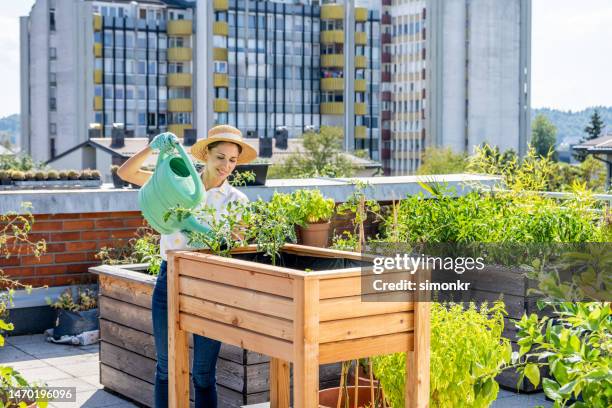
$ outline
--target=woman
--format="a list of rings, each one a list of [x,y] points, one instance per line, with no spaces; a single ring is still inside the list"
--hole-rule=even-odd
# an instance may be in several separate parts
[[[205,168],[201,175],[206,194],[201,206],[213,207],[219,215],[225,213],[228,203],[232,201],[248,201],[246,196],[228,183],[227,178],[237,165],[249,162],[256,158],[257,153],[250,145],[244,142],[240,131],[232,126],[222,125],[212,128],[208,133],[208,138],[198,141],[191,149],[191,156],[205,163]],[[178,232],[171,234],[162,234],[160,242],[160,252],[163,259],[152,297],[152,311],[154,335],[157,357],[155,384],[155,408],[168,407],[168,334],[167,311],[167,284],[166,280],[167,264],[166,250],[189,249],[184,233]],[[194,334],[194,347],[192,372],[194,385],[196,407],[217,407],[215,368],[221,342]],[[146,158],[155,150],[166,151],[178,144],[178,139],[171,133],[164,133],[155,137],[149,145],[125,162],[118,170],[118,175],[126,181],[142,186],[150,177],[152,173],[140,169]]]

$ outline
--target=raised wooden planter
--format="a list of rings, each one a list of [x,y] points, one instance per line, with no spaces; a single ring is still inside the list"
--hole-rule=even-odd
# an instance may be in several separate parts
[[[100,353],[100,383],[105,387],[149,407],[153,407],[153,389],[156,360],[156,355],[152,331],[151,308],[151,299],[156,277],[146,274],[147,264],[114,266],[99,266],[88,269],[99,276],[99,303],[101,340]],[[236,408],[243,405],[269,401],[269,357],[227,344],[222,344],[217,367],[217,381],[220,407]],[[320,367],[321,386],[337,386],[340,369],[336,363]]]
[[[283,263],[302,270],[269,265],[251,260],[259,260],[255,247],[243,248],[231,259],[200,252],[182,251],[169,252],[168,286],[170,407],[189,407],[189,364],[188,333],[196,333],[267,355],[271,357],[270,386],[271,407],[289,407],[290,397],[289,363],[293,363],[293,408],[312,408],[318,406],[319,364],[336,362],[395,352],[407,352],[406,408],[427,407],[429,403],[429,302],[363,302],[361,296],[361,254],[288,244],[283,248]],[[312,268],[314,272],[304,272],[304,268]]]

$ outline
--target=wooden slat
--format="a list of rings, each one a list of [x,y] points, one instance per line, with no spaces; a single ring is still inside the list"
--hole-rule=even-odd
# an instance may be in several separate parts
[[[322,280],[320,282],[320,298],[321,300],[325,299],[361,295],[361,276],[358,274],[354,276],[330,279]]]
[[[324,343],[390,334],[410,331],[414,329],[414,314],[410,312],[399,312],[395,313],[383,314],[363,317],[329,321],[321,323],[319,338],[320,343]]]
[[[101,383],[107,388],[134,400],[148,407],[153,407],[154,390],[152,384],[113,368],[104,364],[100,364],[100,371]]]
[[[406,364],[406,379],[405,406],[408,408],[429,408],[430,386],[430,308],[431,304],[428,302],[418,302],[415,307],[415,327],[412,352],[407,353]]]
[[[151,310],[143,307],[128,303],[104,296],[99,296],[99,302],[100,316],[118,323],[147,333],[152,334],[152,319]]]
[[[292,322],[287,320],[273,317],[254,312],[196,298],[186,295],[180,295],[180,310],[188,314],[205,317],[210,320],[250,330],[259,333],[289,341],[292,341]]]
[[[292,297],[293,293],[292,283],[293,279],[286,277],[278,276],[225,266],[205,264],[197,261],[184,259],[181,263],[180,275],[212,281],[238,287],[256,290],[290,298]]]
[[[100,289],[100,294],[105,296],[150,309],[151,307],[151,299],[153,291],[153,288],[150,284],[126,279],[121,279],[113,276],[103,275],[99,275]]]
[[[179,305],[178,259],[171,255],[168,257],[168,289],[167,293],[168,299],[168,363],[169,385],[169,408],[185,408],[189,406],[189,386],[190,382],[189,369],[189,350],[188,333],[181,328],[180,320]]]
[[[276,338],[256,333],[243,329],[184,313],[180,314],[180,324],[183,330],[198,334],[207,337],[220,340],[227,343],[271,356],[287,360],[291,360],[292,343]]]
[[[293,387],[294,393],[293,408],[307,408],[318,407],[319,363],[319,280],[306,278],[302,280],[296,280],[294,287],[294,297],[296,308],[294,327],[293,368]]]
[[[100,346],[100,353],[103,357],[104,363],[116,369],[153,384],[155,380],[155,373],[156,361],[133,352],[103,341]]]
[[[283,252],[292,253],[299,255],[319,257],[326,258],[343,258],[355,260],[359,260],[363,259],[363,255],[358,252],[343,251],[326,248],[314,247],[296,244],[287,243],[283,246],[282,250]]]
[[[331,320],[342,319],[388,313],[407,311],[413,310],[414,302],[390,302],[364,301],[361,295],[347,297],[325,299],[320,301],[320,321],[322,322]]]
[[[289,363],[283,360],[273,358],[270,362],[270,374],[269,378],[270,394],[270,408],[285,408],[289,407],[290,399],[290,372]]]
[[[101,340],[115,345],[124,349],[129,350],[142,355],[151,359],[156,359],[156,352],[154,343],[154,339],[152,335],[105,319],[101,317],[100,320],[100,332]]]
[[[370,337],[353,340],[335,342],[320,344],[319,353],[320,364],[349,360],[384,354],[387,354],[412,350],[414,337],[412,332],[405,332],[388,335],[374,337]]]
[[[290,299],[278,296],[216,283],[209,281],[202,280],[181,276],[179,280],[180,293],[214,302],[269,315],[282,318],[288,320],[292,320],[294,308],[293,303]]]

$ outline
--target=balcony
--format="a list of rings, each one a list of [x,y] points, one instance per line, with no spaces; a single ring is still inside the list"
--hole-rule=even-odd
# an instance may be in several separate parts
[[[381,40],[382,44],[390,44],[392,41],[392,37],[390,33],[382,33],[381,36]]]
[[[213,60],[216,61],[227,61],[228,59],[228,50],[225,48],[214,47],[213,50]]]
[[[381,24],[386,25],[391,25],[392,23],[392,18],[390,14],[386,13],[382,15],[381,20]]]
[[[191,73],[170,73],[167,77],[167,87],[191,87],[193,82],[192,75]]]
[[[320,42],[324,44],[325,44],[340,43],[338,44],[344,43],[344,31],[342,30],[331,30],[329,31],[322,31],[320,34]]]
[[[322,78],[320,83],[321,87],[321,90],[326,91],[343,91],[344,89],[344,79],[342,78]]]
[[[362,22],[367,21],[368,17],[368,9],[363,7],[356,7],[355,10],[355,20],[358,22]]]
[[[367,135],[367,127],[365,126],[355,126],[355,138],[358,139],[366,139]]]
[[[101,84],[102,82],[103,72],[101,69],[98,69],[94,70],[94,83],[97,84]]]
[[[320,18],[324,20],[342,20],[344,17],[344,6],[341,4],[325,4],[321,6],[320,13]]]
[[[96,15],[93,15],[93,27],[94,31],[101,31],[102,27],[102,16],[98,14],[94,14]]]
[[[385,52],[383,52],[381,56],[381,59],[382,63],[390,63],[392,62],[392,58],[391,53]]]
[[[355,115],[362,116],[367,114],[367,107],[366,103],[355,103],[354,108],[355,111]]]
[[[383,71],[385,72],[381,72],[381,81],[384,82],[391,82],[391,72],[389,72]]]
[[[96,58],[102,57],[102,44],[100,43],[94,43],[93,47],[94,55]]]
[[[173,62],[186,62],[192,60],[192,49],[183,47],[184,48],[180,48],[168,48],[168,61]]]
[[[192,20],[171,20],[167,22],[167,34],[170,36],[188,36],[192,35],[193,31],[193,24]]]
[[[328,54],[324,55],[321,55],[321,67],[329,68],[336,67],[344,67],[344,55],[340,54]]]
[[[384,120],[391,120],[392,116],[392,112],[387,110],[385,112],[385,110],[381,112],[381,119]]]
[[[344,113],[344,107],[343,102],[323,102],[320,106],[320,110],[321,114],[334,115],[343,115]]]
[[[228,36],[229,31],[227,22],[219,21],[217,21],[213,23],[213,34],[215,35]]]
[[[214,100],[213,104],[213,108],[214,112],[228,112],[229,110],[229,103],[228,99],[218,98]]]
[[[214,0],[213,3],[213,7],[214,11],[225,11],[229,9],[229,0]]]
[[[102,96],[94,96],[93,107],[94,111],[98,111],[102,110],[103,105],[103,101]]]
[[[168,112],[192,112],[193,106],[192,99],[188,98],[182,98],[178,99],[168,99]]]
[[[367,68],[367,62],[368,64],[367,57],[362,55],[359,55],[355,57],[355,67],[359,69],[363,69]]]
[[[382,141],[390,141],[391,139],[391,130],[389,129],[383,129],[381,135],[382,137]]]
[[[365,79],[358,79],[356,80],[355,81],[355,91],[358,92],[366,92],[367,84]]]
[[[220,73],[217,73],[213,74],[213,83],[214,87],[225,87],[225,88],[229,87],[229,79],[227,74]]]
[[[184,131],[187,129],[192,129],[193,126],[190,124],[169,124],[168,127],[168,132],[170,132],[176,135],[177,137],[182,138],[184,137]]]
[[[364,32],[355,32],[355,44],[358,45],[367,45],[367,34]]]
[[[390,91],[383,91],[382,94],[382,101],[392,101],[392,95]]]

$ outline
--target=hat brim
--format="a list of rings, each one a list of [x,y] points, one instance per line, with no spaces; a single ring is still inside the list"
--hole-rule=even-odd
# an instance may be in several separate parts
[[[198,141],[192,146],[190,151],[192,156],[196,159],[203,162],[205,161],[204,154],[208,145],[215,142],[229,142],[241,146],[242,150],[237,160],[237,164],[245,164],[257,159],[257,151],[248,143],[230,138],[220,137],[210,137],[212,138],[202,139]]]

